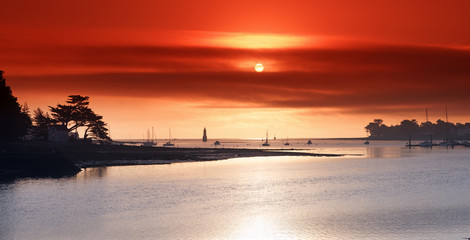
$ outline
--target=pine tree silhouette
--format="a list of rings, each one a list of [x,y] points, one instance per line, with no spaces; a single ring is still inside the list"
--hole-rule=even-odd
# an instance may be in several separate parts
[[[10,87],[6,85],[6,80],[3,76],[4,72],[0,70],[0,141],[6,141],[15,140],[25,135],[28,129],[31,125],[31,120],[28,114],[22,111],[21,105],[17,102],[17,98],[13,96],[12,91]]]

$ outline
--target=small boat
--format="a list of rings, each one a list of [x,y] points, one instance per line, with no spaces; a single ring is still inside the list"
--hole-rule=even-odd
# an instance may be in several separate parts
[[[262,144],[262,146],[270,146],[269,142],[268,141],[268,131],[267,129],[266,135],[266,139],[265,143]]]
[[[369,140],[365,140],[367,141],[363,143],[367,145],[370,144]]]
[[[221,143],[219,141],[215,141],[214,144],[214,146],[219,146]]]
[[[286,146],[290,145],[289,141],[288,143],[288,138],[287,138],[285,143],[283,144]]]
[[[153,142],[144,142],[143,141],[142,146],[149,147],[154,146],[157,144]]]
[[[438,145],[441,146],[450,146],[451,145],[449,141],[444,140],[444,141],[439,143]]]
[[[422,147],[432,147],[432,143],[428,141],[422,141],[424,142],[420,142],[419,146]]]
[[[308,140],[307,144],[310,145],[312,144],[312,141],[310,140]]]
[[[427,147],[431,148],[433,147],[432,136],[433,135],[429,135],[429,141],[427,140],[421,141],[419,144],[420,147]]]
[[[165,147],[171,147],[175,145],[171,142],[171,136],[172,138],[171,133],[171,129],[169,129],[169,141],[162,145]]]

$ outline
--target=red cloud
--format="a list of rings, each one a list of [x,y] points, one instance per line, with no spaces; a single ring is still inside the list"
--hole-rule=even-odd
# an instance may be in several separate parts
[[[14,87],[28,91],[42,91],[72,93],[80,93],[121,96],[136,96],[223,101],[225,107],[230,106],[225,102],[235,102],[257,107],[314,108],[324,107],[345,109],[357,112],[393,111],[394,108],[417,109],[427,106],[444,105],[458,109],[464,114],[470,103],[470,96],[467,92],[470,87],[470,50],[431,46],[391,45],[374,45],[370,47],[356,47],[336,49],[280,49],[260,50],[246,49],[187,47],[92,47],[88,46],[55,48],[45,48],[28,51],[14,57],[10,64],[22,65],[25,69],[39,67],[47,68],[53,66],[58,70],[79,66],[85,73],[54,75],[22,76],[17,73],[8,78]],[[286,71],[258,73],[242,71],[232,64],[247,59],[270,59],[288,70],[292,65],[297,71]],[[103,73],[87,73],[87,69],[98,70]],[[125,72],[114,72],[124,68]],[[0,60],[8,60],[3,55]]]

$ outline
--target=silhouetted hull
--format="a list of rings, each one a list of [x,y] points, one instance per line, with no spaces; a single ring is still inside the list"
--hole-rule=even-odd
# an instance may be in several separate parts
[[[141,146],[149,147],[156,146],[156,143],[152,142],[145,142],[141,144],[143,145]]]

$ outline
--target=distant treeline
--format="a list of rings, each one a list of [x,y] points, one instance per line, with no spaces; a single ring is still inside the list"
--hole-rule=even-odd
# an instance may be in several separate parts
[[[403,140],[411,138],[413,140],[427,140],[431,138],[438,140],[466,140],[470,139],[470,123],[463,124],[459,123],[454,124],[438,119],[435,124],[429,121],[419,124],[415,119],[409,120],[404,120],[398,125],[394,125],[388,126],[384,124],[382,119],[374,119],[374,121],[369,123],[365,128],[371,139],[392,140]]]

